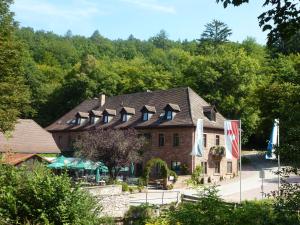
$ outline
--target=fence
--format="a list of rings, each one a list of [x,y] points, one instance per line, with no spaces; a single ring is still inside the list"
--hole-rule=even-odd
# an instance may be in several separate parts
[[[143,193],[140,193],[132,194],[130,198],[130,204],[133,205],[137,205],[145,203],[151,204],[162,205],[167,204],[174,203],[178,204],[180,202],[181,198],[181,196],[180,191],[147,191]]]

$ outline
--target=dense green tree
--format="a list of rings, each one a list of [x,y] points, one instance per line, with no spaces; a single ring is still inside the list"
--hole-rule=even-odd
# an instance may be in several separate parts
[[[165,30],[161,30],[157,35],[149,39],[149,41],[153,43],[155,47],[166,50],[167,49],[170,47],[171,42],[168,38],[168,35]]]
[[[244,50],[240,48],[235,48],[229,45],[220,45],[217,49],[205,55],[200,55],[193,58],[189,67],[184,72],[188,84],[210,103],[216,105],[225,117],[229,118],[240,119],[241,117],[245,131],[243,136],[245,139],[255,131],[259,122],[259,107],[255,102],[254,95],[257,87],[260,83],[260,72],[261,62],[257,59],[248,56]]]
[[[25,85],[24,76],[23,60],[24,52],[22,44],[17,39],[15,35],[16,24],[13,18],[13,13],[9,9],[10,4],[12,4],[12,0],[5,0],[0,2],[0,132],[5,132],[9,130],[12,130],[17,119],[22,113],[26,113],[26,109],[30,100],[30,93],[27,86]]]

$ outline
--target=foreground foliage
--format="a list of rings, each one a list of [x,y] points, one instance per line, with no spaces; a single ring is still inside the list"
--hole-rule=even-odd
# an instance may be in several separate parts
[[[300,219],[297,212],[291,209],[285,208],[285,210],[277,208],[280,204],[278,197],[274,200],[256,201],[246,201],[241,204],[226,203],[218,197],[217,192],[215,188],[205,188],[203,192],[201,192],[199,201],[195,203],[181,203],[177,208],[171,207],[167,214],[157,218],[152,218],[147,220],[146,224],[151,225],[204,225],[208,224],[213,225],[293,225],[300,224]],[[298,200],[294,198],[294,202]]]
[[[73,186],[70,179],[67,175],[56,176],[42,165],[35,168],[34,171],[29,171],[25,168],[21,168],[17,169],[13,167],[0,164],[0,224],[6,222],[10,224],[48,224],[59,225],[66,224],[91,225],[100,223],[97,214],[99,210],[93,198],[86,192],[82,190],[77,186]]]

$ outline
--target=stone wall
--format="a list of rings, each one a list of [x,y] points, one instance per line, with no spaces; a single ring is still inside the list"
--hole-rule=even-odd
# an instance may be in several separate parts
[[[122,193],[122,187],[119,185],[109,185],[105,186],[100,186],[84,188],[88,191],[94,196],[99,204],[102,208],[102,210],[100,216],[107,216],[116,218],[121,217],[123,217],[128,210],[129,208],[129,194],[127,193]]]

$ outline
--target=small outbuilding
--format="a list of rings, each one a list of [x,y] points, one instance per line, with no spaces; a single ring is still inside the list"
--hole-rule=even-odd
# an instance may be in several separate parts
[[[48,154],[57,154],[61,153],[58,147],[51,134],[44,129],[40,126],[34,121],[29,119],[19,119],[16,124],[14,130],[10,134],[6,135],[0,132],[0,148],[1,160],[3,163],[10,164],[16,166],[23,164],[28,164],[32,165],[36,162],[48,162],[43,158],[37,154],[42,154],[46,156]]]

